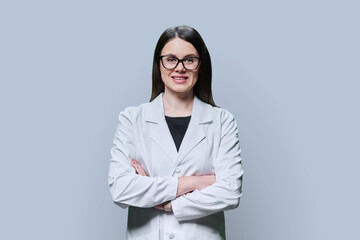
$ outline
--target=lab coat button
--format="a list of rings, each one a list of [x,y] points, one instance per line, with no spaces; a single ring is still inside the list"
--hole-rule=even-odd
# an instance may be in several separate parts
[[[170,233],[169,235],[169,239],[173,239],[175,236],[175,234],[174,233]]]
[[[175,170],[176,173],[180,173],[181,171],[181,170],[178,166]]]

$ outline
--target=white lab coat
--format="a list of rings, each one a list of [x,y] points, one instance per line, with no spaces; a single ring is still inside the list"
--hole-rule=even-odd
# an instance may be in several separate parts
[[[241,196],[242,170],[237,126],[233,115],[227,110],[215,107],[203,102],[195,96],[190,122],[178,153],[164,116],[162,97],[162,92],[151,102],[142,104],[136,107],[128,107],[119,114],[119,122],[114,139],[111,155],[109,174],[110,191],[114,202],[124,208],[129,206],[128,218],[127,239],[136,240],[178,239],[183,240],[193,239],[200,240],[225,239],[225,224],[223,211],[237,207]],[[201,190],[197,190],[176,198],[178,179],[179,176],[216,174],[216,182],[212,185]],[[131,157],[135,159],[146,171],[149,177],[137,175],[130,164]],[[171,200],[173,212],[168,213],[152,207]]]

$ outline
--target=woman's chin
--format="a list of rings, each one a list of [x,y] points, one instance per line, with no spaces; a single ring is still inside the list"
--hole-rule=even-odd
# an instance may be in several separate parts
[[[175,87],[168,89],[171,90],[169,91],[175,94],[183,94],[188,93],[193,91],[194,90],[190,87]]]

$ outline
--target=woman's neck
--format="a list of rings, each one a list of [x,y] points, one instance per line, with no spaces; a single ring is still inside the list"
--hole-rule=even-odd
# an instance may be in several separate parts
[[[167,116],[174,117],[180,117],[189,116],[193,113],[192,112],[194,97],[193,91],[190,91],[186,93],[172,93],[169,91],[165,90],[163,95],[162,98],[164,110],[164,114]]]

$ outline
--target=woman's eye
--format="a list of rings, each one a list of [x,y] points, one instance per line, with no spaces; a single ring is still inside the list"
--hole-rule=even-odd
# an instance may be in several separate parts
[[[176,62],[177,61],[176,58],[167,58],[167,62]]]
[[[185,61],[183,62],[192,63],[194,62],[193,58],[187,58],[183,60]]]

